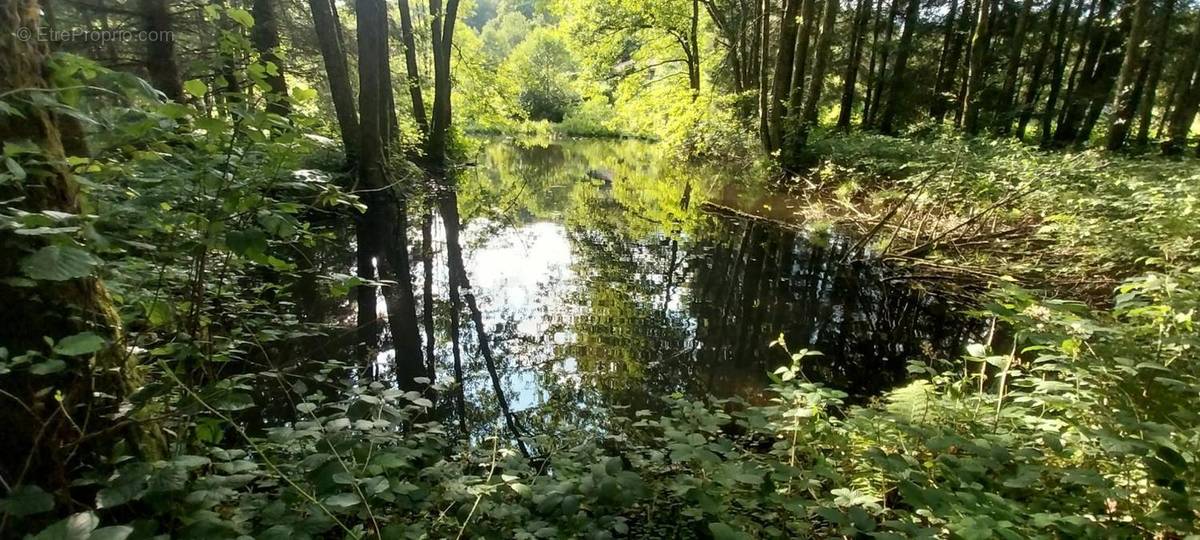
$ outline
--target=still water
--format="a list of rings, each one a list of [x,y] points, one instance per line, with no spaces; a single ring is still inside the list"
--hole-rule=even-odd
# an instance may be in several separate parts
[[[771,344],[781,337],[792,351],[805,348],[824,353],[806,360],[805,374],[863,399],[903,381],[909,359],[953,356],[963,345],[972,326],[934,297],[886,279],[882,270],[863,263],[841,263],[855,240],[839,233],[736,216],[713,205],[762,216],[789,216],[789,202],[738,178],[754,174],[677,166],[662,158],[659,146],[637,141],[589,141],[530,143],[491,140],[480,148],[475,165],[459,179],[466,267],[495,351],[502,386],[513,410],[531,430],[558,422],[581,427],[599,422],[616,405],[660,409],[662,397],[672,395],[765,398],[769,372],[790,360],[782,348]],[[464,331],[466,381],[473,423],[496,418],[494,392],[471,332]],[[438,335],[439,377],[451,373],[448,340]],[[445,275],[435,276],[435,296],[445,298]],[[438,250],[435,267],[445,269],[444,250]]]

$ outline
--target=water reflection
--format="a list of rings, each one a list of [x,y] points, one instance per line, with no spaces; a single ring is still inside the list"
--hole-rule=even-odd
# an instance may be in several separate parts
[[[815,235],[767,221],[721,216],[698,202],[713,200],[743,210],[780,212],[787,204],[715,172],[668,165],[653,145],[628,141],[570,141],[537,146],[494,141],[483,148],[474,172],[460,179],[460,206],[463,210],[466,265],[489,332],[511,405],[534,430],[558,420],[582,427],[599,422],[612,404],[655,409],[666,394],[762,397],[768,372],[787,361],[786,352],[768,345],[782,334],[791,349],[808,348],[824,352],[806,364],[806,374],[861,397],[872,395],[902,380],[907,359],[957,351],[970,327],[935,300],[903,287],[884,286],[880,269],[840,263],[853,241],[836,234]],[[467,386],[479,420],[490,417],[491,385],[477,359],[468,359]]]

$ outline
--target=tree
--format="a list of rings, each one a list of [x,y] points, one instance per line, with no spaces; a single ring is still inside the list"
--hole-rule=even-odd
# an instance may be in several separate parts
[[[839,129],[849,129],[853,113],[854,99],[856,90],[858,73],[861,68],[862,51],[866,35],[866,28],[870,20],[870,0],[858,0],[852,25],[851,45],[847,54],[846,67],[842,79],[842,89],[839,113],[837,124]]]
[[[815,59],[806,100],[804,104],[801,120],[802,124],[801,132],[807,132],[808,126],[816,124],[818,111],[831,49],[836,32],[835,25],[839,4],[838,0],[825,0],[824,12],[821,25],[821,32],[816,43]]]
[[[1138,76],[1143,72],[1144,66],[1146,32],[1153,4],[1151,0],[1134,0],[1135,4],[1125,49],[1125,53],[1118,79],[1113,105],[1114,113],[1110,120],[1106,146],[1111,151],[1119,150],[1124,146],[1140,102],[1141,87],[1145,79]]]
[[[1000,135],[1008,135],[1012,125],[1012,111],[1017,95],[1019,78],[1018,78],[1022,57],[1025,37],[1033,3],[1033,0],[1024,0],[1014,28],[1013,34],[1010,39],[1009,55],[998,109],[1002,117],[996,125],[996,133]],[[1052,27],[1053,21],[1048,25]]]
[[[396,174],[391,168],[391,154],[395,139],[389,107],[393,104],[387,41],[387,12],[382,0],[357,0],[361,127],[360,136],[359,175],[367,193],[368,207],[366,221],[378,242],[377,261],[381,275],[396,283],[384,291],[395,354],[395,378],[403,389],[418,389],[422,387],[412,379],[425,376],[417,319],[407,239],[407,207],[403,181],[396,181]]]
[[[1180,155],[1187,143],[1187,139],[1197,111],[1200,106],[1200,79],[1197,74],[1200,69],[1200,17],[1197,17],[1197,23],[1183,58],[1178,62],[1175,80],[1175,98],[1172,104],[1167,140],[1163,143],[1162,150],[1164,155]]]
[[[184,97],[181,75],[175,57],[175,42],[173,31],[172,17],[167,0],[139,0],[140,11],[142,19],[142,27],[146,33],[145,47],[146,69],[151,83],[171,100],[182,101]]]
[[[252,9],[254,24],[251,30],[251,41],[258,53],[263,66],[263,78],[268,85],[267,100],[267,111],[285,116],[291,109],[287,99],[288,93],[283,62],[278,53],[280,45],[279,27],[273,0],[253,0]]]
[[[53,369],[6,372],[0,379],[0,389],[9,401],[0,411],[5,434],[0,463],[10,486],[32,479],[51,489],[68,489],[66,472],[107,455],[107,449],[123,438],[133,445],[132,450],[153,457],[158,451],[151,428],[122,418],[110,429],[86,438],[77,426],[75,418],[121,418],[117,408],[142,384],[138,358],[130,353],[120,319],[105,283],[95,275],[101,261],[83,244],[65,234],[24,236],[7,227],[0,228],[0,248],[7,254],[0,259],[0,296],[5,300],[0,315],[0,340],[7,359],[28,354],[33,362],[48,362]],[[51,74],[49,45],[43,40],[19,38],[39,32],[41,7],[36,0],[12,0],[0,10],[0,90],[6,110],[0,112],[0,141],[11,142],[28,141],[35,149],[9,157],[9,171],[19,167],[23,174],[0,184],[0,197],[10,209],[31,214],[48,213],[85,220],[84,193],[68,165],[67,148],[87,152],[76,118],[56,113],[58,91],[46,77]]]
[[[1031,70],[1030,80],[1020,109],[1017,128],[1014,136],[1018,139],[1024,139],[1027,127],[1033,116],[1035,105],[1043,85],[1047,58],[1050,56],[1054,36],[1060,35],[1065,31],[1059,21],[1065,21],[1069,13],[1069,5],[1063,7],[1060,17],[1060,8],[1066,0],[1051,0],[1051,4],[1048,10],[1041,42],[1035,55]]]
[[[770,111],[768,122],[769,138],[768,150],[773,151],[781,148],[783,137],[783,120],[791,87],[794,58],[796,46],[797,16],[800,3],[804,0],[786,0],[782,17],[779,35],[779,42],[773,71],[774,77],[772,84]]]
[[[908,102],[910,97],[908,91],[912,85],[907,76],[908,59],[914,46],[913,41],[916,28],[919,22],[919,14],[920,0],[909,0],[906,8],[904,25],[898,47],[896,60],[892,72],[888,101],[880,121],[880,128],[882,132],[889,134],[895,134],[894,123],[902,103]]]
[[[1165,0],[1161,13],[1158,19],[1158,24],[1151,36],[1151,44],[1145,69],[1147,78],[1138,109],[1138,129],[1135,139],[1135,143],[1139,148],[1147,145],[1158,88],[1163,73],[1166,56],[1165,51],[1173,20],[1176,0]]]
[[[990,0],[980,0],[979,8],[970,50],[967,80],[963,108],[963,129],[967,134],[974,135],[978,134],[980,127],[979,120],[981,103],[981,94],[985,83],[984,74],[985,53],[987,36],[989,31],[991,4]]]

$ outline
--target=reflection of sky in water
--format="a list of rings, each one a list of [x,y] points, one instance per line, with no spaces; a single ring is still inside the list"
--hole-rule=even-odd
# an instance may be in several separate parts
[[[563,310],[562,295],[547,294],[547,289],[572,281],[574,274],[571,269],[572,255],[570,242],[562,225],[549,222],[537,222],[496,231],[484,220],[469,225],[463,235],[464,243],[473,246],[464,256],[473,288],[479,291],[484,323],[489,330],[509,325],[518,337],[539,339],[544,331],[543,315]],[[516,412],[545,402],[546,394],[539,386],[529,359],[509,358],[509,362],[521,362],[520,368],[508,372],[505,378],[511,392],[510,404]],[[553,342],[566,342],[569,338],[562,331],[550,336]],[[559,367],[565,374],[574,373],[573,362],[563,362]]]

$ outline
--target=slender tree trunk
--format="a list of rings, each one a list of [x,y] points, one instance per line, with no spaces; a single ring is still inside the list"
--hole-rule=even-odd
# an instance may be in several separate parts
[[[402,44],[404,48],[404,52],[406,71],[406,78],[405,82],[409,92],[414,120],[423,135],[429,135],[429,126],[423,98],[417,58],[417,54],[410,8],[408,0],[398,0],[398,7],[400,14]]]
[[[688,39],[688,47],[689,87],[691,89],[692,99],[694,101],[699,97],[701,81],[700,64],[700,55],[698,35],[699,21],[699,0],[692,0],[692,6]]]
[[[1045,107],[1039,120],[1039,145],[1043,148],[1049,147],[1052,143],[1052,124],[1056,114],[1058,98],[1061,92],[1066,62],[1068,37],[1073,33],[1083,10],[1084,0],[1079,0],[1078,6],[1072,13],[1069,4],[1064,5],[1064,13],[1059,23],[1057,41],[1054,48],[1049,91]],[[1070,29],[1066,26],[1068,19],[1072,20]]]
[[[366,188],[371,190],[366,220],[377,235],[382,258],[377,258],[383,276],[395,282],[385,293],[395,356],[395,374],[398,385],[405,390],[418,390],[421,386],[412,379],[425,376],[408,253],[407,230],[407,210],[403,187],[396,186],[388,165],[391,146],[395,136],[392,132],[392,116],[389,112],[391,88],[387,33],[387,10],[382,0],[357,0],[356,8],[358,21],[361,127],[360,175]]]
[[[987,0],[981,0],[970,51],[966,91],[964,97],[963,120],[963,130],[970,135],[976,135],[979,131],[979,111],[984,81],[983,72],[985,60],[985,46],[990,20],[991,2]]]
[[[889,80],[887,76],[889,57],[891,52],[892,40],[901,0],[891,0],[887,20],[877,73],[875,77],[875,91],[871,98],[870,112],[863,127],[875,127],[877,122],[883,94],[888,85]]]
[[[1033,117],[1035,105],[1043,83],[1046,61],[1050,53],[1054,36],[1061,32],[1060,21],[1065,19],[1069,11],[1069,5],[1065,7],[1060,16],[1060,8],[1065,0],[1051,0],[1041,41],[1032,66],[1029,85],[1026,91],[1019,115],[1017,129],[1015,136],[1019,140],[1023,140],[1029,123]]]
[[[772,86],[772,101],[770,109],[769,126],[771,150],[777,150],[783,143],[783,121],[791,83],[796,44],[797,24],[796,19],[800,4],[802,0],[786,0],[780,31],[780,36],[774,71],[774,78]]]
[[[919,14],[920,0],[909,0],[906,9],[904,26],[898,46],[895,64],[893,68],[888,100],[880,120],[880,128],[883,133],[894,134],[896,117],[902,104],[910,98],[909,91],[912,87],[911,81],[907,79],[907,63],[913,47],[913,38],[916,27],[919,23]]]
[[[267,95],[267,111],[281,115],[287,115],[291,109],[288,99],[288,93],[283,62],[278,53],[280,45],[279,26],[272,0],[252,0],[252,14],[254,18],[254,25],[251,30],[251,40],[265,68],[265,79],[269,88]]]
[[[132,452],[150,461],[160,456],[161,438],[149,422],[107,426],[115,429],[101,429],[96,423],[104,424],[143,382],[136,356],[129,354],[120,319],[105,285],[91,270],[96,257],[81,246],[49,244],[42,236],[22,236],[7,227],[0,228],[0,245],[6,254],[0,258],[0,343],[13,355],[34,351],[51,357],[52,343],[87,331],[104,341],[92,352],[65,357],[65,367],[53,374],[33,375],[27,366],[15,366],[0,378],[5,405],[0,408],[4,444],[0,445],[0,467],[7,489],[34,481],[49,492],[69,493],[72,487],[64,473],[107,459],[113,446],[124,439]],[[86,155],[86,142],[74,117],[57,115],[50,103],[59,95],[45,76],[51,73],[48,42],[18,37],[38,34],[40,8],[36,0],[11,0],[0,5],[0,94],[14,111],[0,115],[0,141],[29,141],[40,151],[14,154],[10,159],[28,174],[0,183],[0,198],[12,212],[82,215],[87,209],[80,186],[67,164],[67,157]],[[50,258],[67,257],[92,262],[67,275],[49,276],[23,268],[22,262],[40,254]],[[82,419],[94,418],[91,430]],[[32,280],[35,286],[17,285]]]
[[[434,255],[432,229],[433,221],[433,214],[432,209],[427,209],[422,220],[422,229],[421,257],[423,275],[422,288],[422,329],[425,335],[425,358],[427,375],[431,382],[436,382],[435,331],[435,324],[433,282],[433,259]]]
[[[1013,120],[1013,108],[1017,95],[1019,79],[1019,71],[1021,63],[1025,37],[1033,3],[1033,0],[1024,0],[1009,45],[1009,55],[998,109],[1000,117],[996,125],[996,133],[1000,135],[1006,135],[1010,132]],[[1048,36],[1050,27],[1053,23],[1052,19],[1046,31]]]
[[[788,112],[793,116],[793,128],[798,128],[803,106],[805,90],[805,81],[810,53],[810,45],[817,27],[816,18],[816,12],[818,0],[804,0],[801,9],[801,18],[802,22],[797,39],[792,76],[791,88],[789,94]]]
[[[882,31],[882,20],[883,16],[882,11],[883,0],[876,0],[874,12],[874,23],[872,26],[872,33],[871,52],[869,57],[867,73],[867,78],[865,82],[863,110],[859,125],[864,128],[868,126],[871,112],[871,105],[874,93],[878,85],[875,76],[877,62],[878,48],[880,35]]]
[[[957,19],[958,28],[954,33],[946,61],[946,72],[939,77],[931,110],[931,115],[936,123],[941,124],[944,120],[945,114],[951,109],[961,110],[959,107],[951,107],[952,103],[957,103],[959,93],[955,91],[955,85],[962,63],[962,58],[973,24],[973,15],[972,6],[969,0],[963,0],[960,15]]]
[[[847,56],[846,67],[842,80],[842,89],[839,114],[837,125],[839,129],[848,130],[851,124],[858,72],[860,67],[866,27],[870,19],[870,0],[858,0],[855,12],[851,40],[851,46]]]
[[[1178,155],[1183,152],[1200,102],[1200,81],[1196,81],[1200,67],[1200,18],[1199,16],[1189,46],[1185,49],[1183,57],[1178,60],[1177,69],[1175,99],[1172,107],[1167,137],[1162,149],[1164,155]]]
[[[166,95],[170,100],[183,101],[184,97],[181,76],[175,57],[175,44],[172,35],[173,30],[172,17],[167,0],[139,0],[139,7],[142,20],[142,27],[148,36],[156,37],[145,41],[146,67],[151,84]]]
[[[353,89],[348,71],[345,48],[339,29],[340,25],[331,0],[308,0],[312,15],[318,43],[322,56],[339,129],[348,159],[352,164],[358,151],[359,141],[359,125]]]
[[[1125,53],[1120,70],[1113,105],[1114,113],[1110,121],[1106,147],[1111,151],[1120,150],[1125,144],[1140,101],[1140,87],[1137,83],[1138,78],[1143,69],[1145,54],[1144,44],[1153,4],[1152,0],[1134,0],[1135,4],[1125,49]]]
[[[775,148],[770,132],[769,116],[770,88],[768,83],[770,74],[768,68],[770,44],[770,14],[771,0],[762,0],[760,18],[760,57],[758,99],[759,97],[759,128],[761,141],[765,151],[770,152]]]
[[[1139,105],[1138,114],[1139,120],[1135,143],[1139,148],[1143,148],[1148,144],[1154,106],[1157,99],[1158,87],[1163,73],[1164,59],[1166,55],[1164,50],[1170,32],[1176,4],[1176,0],[1165,0],[1156,28],[1151,37],[1152,44],[1148,54],[1147,79]]]
[[[1088,109],[1097,92],[1102,54],[1107,47],[1106,43],[1109,31],[1107,26],[1114,4],[1114,0],[1099,0],[1097,11],[1091,16],[1085,31],[1086,44],[1081,43],[1081,54],[1082,66],[1072,87],[1068,87],[1068,91],[1064,104],[1064,111],[1054,135],[1055,144],[1061,146],[1080,140],[1082,132],[1081,125],[1088,113]]]
[[[459,0],[447,0],[444,11],[431,9],[433,36],[434,66],[434,95],[433,110],[427,154],[438,173],[444,172],[449,128],[452,121],[451,92],[452,88],[451,57],[453,42],[453,35],[459,4]],[[440,5],[440,0],[431,0],[431,6]]]
[[[802,122],[807,126],[816,125],[820,102],[825,82],[825,76],[829,61],[833,39],[836,33],[836,21],[839,5],[839,0],[825,0],[824,12],[822,17],[821,30],[815,46],[815,59],[806,100],[803,107]]]
[[[943,94],[948,71],[948,67],[952,69],[950,56],[951,50],[955,41],[956,31],[955,25],[958,14],[958,0],[951,0],[944,24],[943,42],[939,56],[938,67],[934,82],[934,96],[929,115],[941,123],[940,115],[944,109],[944,98]]]

